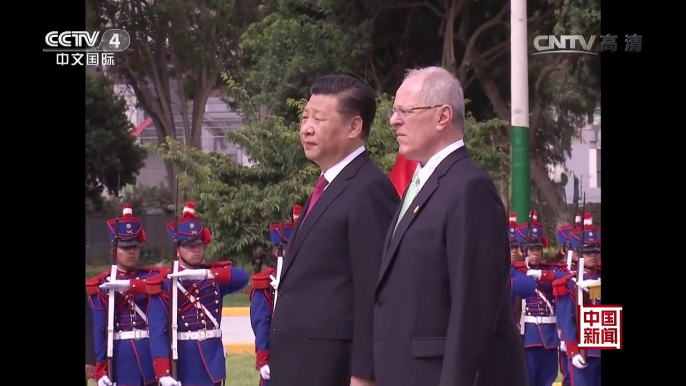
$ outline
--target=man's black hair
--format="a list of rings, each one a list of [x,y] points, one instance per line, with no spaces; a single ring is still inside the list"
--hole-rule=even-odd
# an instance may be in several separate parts
[[[369,135],[371,126],[376,114],[376,103],[375,96],[371,88],[361,80],[346,74],[335,74],[320,77],[316,79],[310,89],[310,95],[323,95],[336,96],[338,101],[338,111],[341,115],[352,116],[360,116],[363,122],[362,131],[362,136],[365,140]]]

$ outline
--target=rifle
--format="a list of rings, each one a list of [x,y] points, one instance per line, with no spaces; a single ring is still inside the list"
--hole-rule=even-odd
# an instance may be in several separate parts
[[[114,383],[115,381],[113,375],[113,347],[115,299],[116,292],[113,288],[108,291],[108,303],[107,326],[107,354],[106,358],[108,378]],[[115,230],[114,247],[112,252],[113,262],[111,267],[110,282],[116,281],[117,269],[117,258],[119,234],[119,217],[115,217]]]
[[[574,229],[576,225],[576,215],[578,212],[578,201],[575,205],[575,209],[572,215],[571,229],[565,246],[567,250],[566,265],[568,270],[571,271],[572,269],[573,251],[571,247],[571,236]]]
[[[577,303],[579,307],[575,307],[576,309],[574,319],[575,323],[577,322],[578,312],[580,311],[580,307],[584,304],[583,288],[578,285],[583,279],[584,267],[584,259],[583,255],[585,240],[584,220],[582,219],[580,226],[580,244],[578,249],[577,280]],[[584,216],[585,212],[585,193],[583,193],[582,216]],[[585,361],[586,359],[586,353],[584,349],[580,349],[579,351],[582,356]]]
[[[534,210],[532,209],[529,213],[529,217],[527,225],[527,233],[525,241],[524,250],[526,254],[525,261],[527,268],[529,267],[528,247],[530,243],[532,234],[533,224]],[[519,310],[520,314],[520,334],[524,336],[525,330],[525,322],[524,320],[525,316],[524,312],[526,305],[526,300],[521,298],[521,309]]]
[[[170,286],[171,298],[172,296],[170,311],[170,329],[171,357],[171,377],[178,380],[177,372],[178,350],[178,290],[177,286],[178,282],[178,278],[175,277],[171,278]],[[178,174],[176,177],[175,212],[175,224],[173,246],[173,267],[172,272],[177,274],[179,266],[178,249],[179,245],[178,240],[178,217],[179,195],[179,187]]]
[[[525,262],[528,269],[529,266],[529,262],[528,264],[529,259],[528,254],[528,247],[530,243],[533,226],[534,209],[532,209],[529,213],[529,217],[527,225],[527,235],[525,241],[524,251],[522,251],[526,253]]]
[[[578,251],[577,278],[577,284],[583,280],[584,266],[584,259],[583,255],[585,239],[584,221],[582,220],[580,227],[580,243]],[[577,285],[577,302],[579,306],[583,306],[583,289]],[[583,195],[583,200],[582,213],[585,213],[585,192]]]
[[[275,273],[277,282],[280,279],[283,266],[283,254],[285,242],[285,232],[282,221],[280,224],[280,241],[278,245],[278,251],[276,272]],[[275,288],[274,295],[274,304],[273,302],[274,309],[271,311],[275,310],[276,303],[278,298],[278,292]]]

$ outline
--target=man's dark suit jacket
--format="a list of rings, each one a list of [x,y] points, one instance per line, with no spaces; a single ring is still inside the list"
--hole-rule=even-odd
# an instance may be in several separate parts
[[[385,235],[399,202],[399,197],[390,180],[372,161],[364,151],[345,167],[327,187],[309,214],[300,216],[287,249],[278,291],[278,300],[272,320],[270,339],[270,354],[271,386],[349,386],[351,375],[369,379],[374,379],[372,343],[374,296],[379,270]]]
[[[439,164],[413,201],[393,235],[393,228],[399,214],[398,210],[387,235],[375,299],[374,342],[374,361],[377,386],[503,386],[526,386],[527,381],[524,351],[509,303],[510,291],[509,269],[510,263],[506,213],[491,178],[470,156],[466,148],[462,147],[452,153]]]

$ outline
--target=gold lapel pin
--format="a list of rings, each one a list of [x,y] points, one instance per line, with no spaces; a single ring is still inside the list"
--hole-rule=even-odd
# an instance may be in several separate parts
[[[415,214],[419,211],[419,206],[416,206],[413,211],[414,215]]]

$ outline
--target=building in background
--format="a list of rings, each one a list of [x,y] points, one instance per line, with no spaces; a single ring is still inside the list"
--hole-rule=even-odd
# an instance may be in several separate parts
[[[252,165],[245,151],[228,140],[226,136],[227,132],[240,130],[244,124],[243,118],[238,111],[229,107],[222,97],[210,97],[205,107],[205,112],[202,125],[201,142],[201,148],[205,153],[218,152],[232,158],[241,164],[248,166]],[[162,157],[154,152],[148,152],[144,167],[140,171],[137,181],[137,185],[150,187],[168,183],[165,166]],[[149,118],[139,124],[133,133],[137,138],[140,145],[150,143],[157,144],[158,140],[153,120]],[[183,124],[178,105],[173,105],[176,131],[176,140],[185,144],[185,137],[183,133]],[[189,115],[193,103],[189,103]]]
[[[601,202],[601,121],[600,110],[598,110],[594,117],[593,123],[588,124],[582,128],[578,137],[572,140],[571,151],[571,156],[568,157],[564,166],[551,167],[550,172],[551,178],[557,182],[561,182],[563,172],[567,177],[567,183],[563,186],[559,186],[563,191],[565,199],[567,203],[573,203],[575,184],[578,186],[579,194],[581,198],[585,192],[587,202]]]
[[[226,132],[239,130],[244,126],[244,121],[239,111],[229,106],[221,96],[211,96],[206,103],[202,126],[201,141],[201,150],[207,153],[215,151],[227,155],[243,165],[250,166],[252,165],[245,151],[226,138]],[[142,145],[149,143],[158,143],[155,126],[151,118],[147,117],[143,109],[139,106],[138,101],[132,88],[123,82],[114,81],[114,90],[117,95],[124,98],[127,104],[127,116],[135,129],[132,133],[137,139],[137,144]],[[136,185],[150,187],[168,184],[167,175],[164,163],[160,155],[149,150],[144,165],[139,172]],[[171,94],[177,141],[184,143],[185,139],[181,114],[181,107],[175,92],[175,84],[172,84]],[[193,107],[192,102],[188,102],[187,108],[190,116]],[[101,72],[91,71],[93,75]]]

